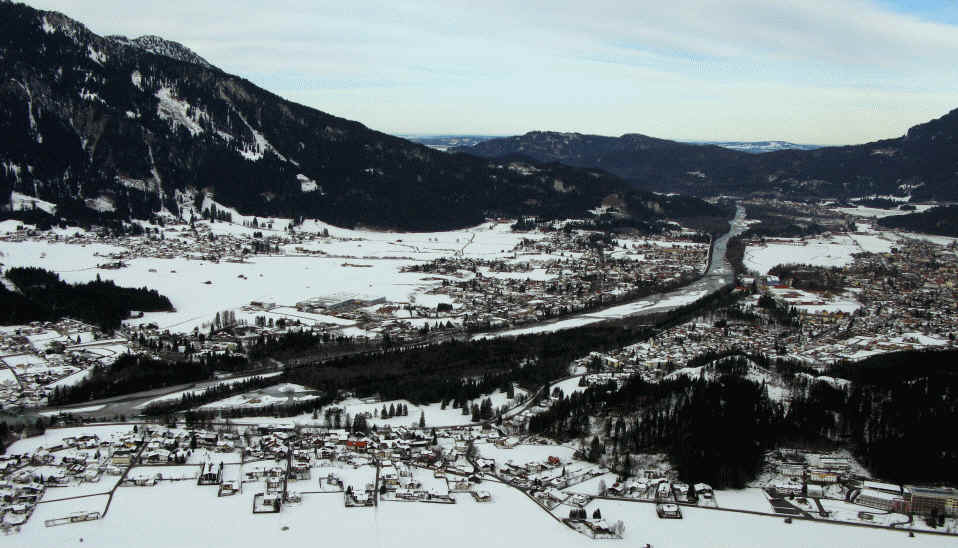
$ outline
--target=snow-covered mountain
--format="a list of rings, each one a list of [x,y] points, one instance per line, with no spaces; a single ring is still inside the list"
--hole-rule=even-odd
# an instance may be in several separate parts
[[[604,198],[630,191],[621,179],[600,171],[525,162],[494,163],[467,155],[449,155],[280,98],[240,77],[224,73],[181,44],[150,35],[138,38],[100,37],[64,14],[36,10],[26,5],[0,1],[0,197],[0,208],[8,211],[24,203],[54,203],[57,216],[103,220],[150,216],[155,211],[176,209],[175,195],[197,196],[197,208],[204,193],[214,193],[217,201],[253,215],[320,218],[337,225],[363,225],[410,229],[443,229],[477,224],[489,216],[577,216],[601,203]],[[666,199],[643,194],[632,200],[640,216],[664,216],[671,211]],[[24,199],[7,201],[15,192]]]
[[[215,68],[203,58],[188,48],[178,42],[167,40],[161,37],[153,35],[146,35],[131,39],[121,35],[113,35],[105,37],[119,43],[141,49],[145,51],[177,60],[193,64],[199,65],[206,68]]]

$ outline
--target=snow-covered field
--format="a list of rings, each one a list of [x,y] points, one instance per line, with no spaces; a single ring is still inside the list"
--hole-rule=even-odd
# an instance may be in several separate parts
[[[53,411],[46,411],[38,413],[39,415],[48,416],[56,415],[62,413],[77,413],[94,412],[104,408],[105,404],[97,405],[83,407],[71,408],[62,410],[58,409]]]
[[[14,546],[42,548],[77,544],[80,537],[88,546],[121,546],[135,538],[139,548],[166,547],[173,541],[180,547],[235,545],[239,538],[244,546],[314,544],[318,538],[333,544],[388,547],[395,546],[485,548],[489,546],[548,546],[557,548],[592,547],[596,542],[555,522],[539,506],[514,489],[494,483],[482,484],[492,495],[493,503],[478,504],[465,495],[450,505],[384,504],[374,509],[344,509],[341,496],[333,494],[304,495],[303,503],[285,506],[280,514],[250,515],[253,488],[233,497],[218,498],[214,489],[199,489],[188,482],[176,482],[148,488],[123,488],[118,490],[108,515],[102,520],[50,528],[43,527],[43,519],[59,516],[65,508],[41,507],[19,535],[7,539]],[[800,521],[785,525],[781,519],[683,507],[684,520],[658,520],[653,505],[613,501],[593,501],[586,510],[601,509],[605,520],[625,522],[625,545],[747,547],[873,546],[894,547],[907,542],[909,546],[929,547],[954,545],[951,538],[917,534],[909,540],[904,532],[875,530]],[[105,502],[95,497],[84,505],[101,510]]]
[[[460,408],[453,408],[451,402],[444,410],[438,402],[429,404],[417,405],[404,399],[381,401],[366,401],[355,398],[350,398],[331,405],[319,411],[315,419],[308,413],[292,417],[279,418],[263,417],[241,418],[233,421],[237,424],[255,424],[290,423],[308,426],[325,426],[325,410],[329,408],[340,408],[344,415],[348,413],[352,418],[358,413],[368,413],[367,424],[380,426],[389,425],[394,427],[403,426],[418,427],[420,417],[423,413],[427,428],[445,426],[460,426],[472,424],[471,414],[462,415]],[[508,399],[507,394],[497,390],[492,393],[475,399],[470,402],[478,405],[486,398],[491,399],[494,410],[504,405],[511,407],[516,404],[515,400]],[[397,406],[401,403],[408,407],[408,415],[383,418],[374,416],[377,411],[381,412],[383,407]],[[515,392],[517,397],[526,391],[516,388]]]
[[[505,256],[522,239],[537,236],[512,232],[508,223],[489,223],[458,231],[430,233],[394,233],[343,229],[317,221],[308,221],[298,229],[319,232],[327,229],[331,237],[283,249],[287,256],[253,256],[248,263],[215,262],[177,258],[172,259],[142,258],[129,260],[127,268],[98,272],[96,265],[110,261],[104,255],[124,251],[119,247],[101,244],[77,245],[32,241],[0,243],[0,253],[6,266],[39,266],[56,272],[67,282],[88,282],[100,276],[123,286],[141,287],[145,285],[169,297],[177,311],[169,313],[148,313],[130,324],[155,323],[161,328],[184,333],[211,321],[218,311],[239,309],[253,301],[273,302],[290,307],[304,299],[336,293],[353,293],[377,296],[393,302],[413,302],[427,306],[450,301],[445,295],[428,295],[427,291],[441,285],[441,280],[429,274],[399,272],[405,266],[448,256],[491,258]],[[212,223],[213,233],[251,233],[258,229],[227,223]],[[330,257],[297,254],[296,247],[325,252]],[[274,228],[277,233],[286,221],[276,219]],[[369,266],[360,268],[343,265],[350,262]],[[542,278],[545,274],[532,272],[528,276]]]
[[[764,274],[778,264],[807,264],[827,267],[836,266],[840,267],[850,264],[853,259],[852,255],[863,251],[856,241],[847,235],[826,238],[806,239],[805,240],[780,238],[763,246],[749,245],[746,249],[744,257],[744,263],[747,269]]]
[[[113,437],[132,432],[132,425],[110,425],[94,427],[86,426],[66,428],[49,428],[41,435],[22,439],[15,442],[7,448],[7,454],[19,454],[37,451],[39,448],[50,447],[61,444],[64,438],[77,436],[90,433],[92,431],[102,440],[109,440]]]
[[[732,489],[724,490],[715,490],[713,493],[716,503],[719,508],[737,509],[764,512],[772,512],[773,510],[763,490],[758,488],[747,488],[736,490]]]
[[[922,212],[935,207],[935,205],[921,204],[914,204],[916,209],[913,211],[908,211],[892,209],[887,209],[875,208],[863,206],[851,207],[835,208],[835,211],[846,214],[864,217],[880,218],[898,215],[903,215],[911,213]]]
[[[481,457],[495,459],[498,467],[509,461],[519,466],[529,463],[545,463],[551,455],[557,457],[564,463],[571,463],[574,450],[569,447],[550,444],[546,445],[528,444],[521,444],[509,449],[497,447],[490,443],[478,443],[476,446]]]
[[[16,384],[17,382],[15,374],[9,368],[0,366],[0,384],[12,383]]]
[[[827,295],[791,288],[773,288],[769,289],[771,294],[799,310],[811,313],[832,312],[839,312],[852,313],[863,306],[856,298],[854,292],[846,292],[839,295],[825,296]]]
[[[775,238],[765,245],[749,245],[746,249],[743,263],[749,269],[763,274],[778,264],[808,264],[820,266],[844,266],[851,263],[853,254],[862,252],[887,253],[903,238],[918,239],[945,246],[955,243],[958,238],[890,230],[879,229],[866,222],[858,223],[858,231],[854,233],[845,233],[824,237],[799,239],[795,238]]]

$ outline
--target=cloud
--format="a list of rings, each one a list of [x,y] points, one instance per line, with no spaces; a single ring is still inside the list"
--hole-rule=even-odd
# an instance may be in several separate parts
[[[897,12],[867,0],[828,2],[774,2],[751,0],[590,1],[521,2],[490,0],[481,3],[458,1],[333,3],[319,2],[123,2],[112,0],[78,3],[68,0],[37,0],[36,7],[61,10],[101,33],[156,34],[185,43],[214,64],[292,99],[390,131],[486,131],[494,133],[549,127],[599,133],[640,132],[676,138],[781,138],[828,143],[879,138],[958,106],[958,26],[919,15]],[[863,110],[860,105],[874,105],[882,110]]]

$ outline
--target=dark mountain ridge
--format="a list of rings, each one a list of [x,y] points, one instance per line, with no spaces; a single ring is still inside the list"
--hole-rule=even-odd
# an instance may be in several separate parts
[[[700,195],[731,194],[763,194],[802,197],[845,198],[878,194],[912,195],[914,199],[954,200],[958,195],[958,109],[939,118],[913,127],[904,136],[860,145],[818,148],[813,150],[782,150],[753,154],[712,145],[682,143],[635,134],[618,137],[535,131],[519,136],[488,140],[469,148],[458,148],[453,150],[491,158],[516,154],[542,161],[556,161],[579,167],[598,167],[621,176],[641,188]]]
[[[601,170],[531,162],[492,162],[469,155],[447,154],[369,129],[360,124],[285,100],[242,79],[219,70],[181,44],[149,36],[130,40],[123,37],[101,37],[61,13],[39,11],[21,4],[1,2],[0,15],[0,197],[16,192],[57,204],[57,216],[99,220],[145,218],[163,209],[174,211],[193,203],[193,197],[204,192],[248,215],[320,218],[338,225],[427,230],[467,226],[495,216],[575,217],[611,197],[633,207],[629,212],[642,219],[681,215],[690,208],[716,214],[705,202],[678,201],[632,190],[624,181]]]

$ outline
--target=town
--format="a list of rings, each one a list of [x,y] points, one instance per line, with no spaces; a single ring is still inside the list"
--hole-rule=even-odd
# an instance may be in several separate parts
[[[363,271],[365,264],[395,262],[398,274],[416,276],[415,292],[399,299],[367,290],[302,293],[288,304],[262,296],[163,326],[162,313],[135,314],[112,334],[73,319],[4,327],[0,333],[3,365],[0,393],[6,411],[35,410],[41,422],[0,456],[3,531],[10,535],[109,519],[123,508],[112,502],[140,492],[183,500],[188,489],[211,494],[192,510],[200,514],[216,504],[218,514],[286,515],[321,503],[361,513],[363,507],[389,512],[405,503],[428,503],[427,513],[442,505],[531,504],[566,529],[588,539],[643,539],[649,531],[670,531],[668,523],[700,516],[702,512],[854,526],[911,533],[958,533],[958,491],[950,487],[895,483],[872,475],[849,451],[782,447],[765,453],[761,473],[743,489],[715,488],[705,482],[685,482],[665,454],[635,454],[627,471],[601,451],[590,451],[585,439],[562,443],[530,432],[530,421],[568,396],[594,387],[623,386],[633,377],[655,384],[681,378],[712,378],[725,356],[753,355],[745,377],[762,385],[771,399],[785,404],[817,382],[844,389],[850,381],[827,375],[827,366],[897,351],[955,348],[957,258],[954,245],[878,229],[845,213],[822,207],[816,213],[834,232],[799,238],[745,237],[743,262],[724,301],[644,340],[615,350],[589,352],[568,364],[568,376],[540,387],[516,386],[489,395],[488,412],[483,396],[457,409],[341,393],[320,409],[293,416],[228,418],[226,411],[316,401],[327,396],[299,384],[269,384],[279,365],[156,392],[132,400],[129,416],[101,416],[110,423],[84,425],[110,404],[94,402],[59,408],[45,408],[55,389],[82,383],[94,368],[107,368],[123,355],[187,361],[213,356],[243,356],[266,338],[292,333],[315,335],[325,354],[408,345],[435,344],[485,330],[530,325],[677,288],[705,274],[710,252],[707,236],[681,229],[657,235],[604,234],[552,225],[513,233],[507,222],[491,223],[469,237],[473,246],[493,232],[497,249],[467,256],[467,235],[458,235],[460,247],[417,253],[415,247],[440,235],[390,235],[388,241],[329,234],[329,228],[281,230],[258,236],[260,221],[167,220],[146,236],[114,236],[78,230],[37,231],[19,226],[3,234],[1,243],[30,246],[32,254],[55,245],[89,253],[93,271],[107,277],[148,259],[148,273],[159,275],[165,261],[237,268],[234,280],[246,281],[241,269],[262,258],[291,256],[334,261],[338,269]],[[213,387],[257,379],[257,387],[196,407],[213,420],[182,413],[142,416],[150,407]],[[786,378],[763,363],[776,359],[793,360],[807,371]],[[360,244],[381,249],[364,256],[345,252]],[[652,519],[647,530],[635,531],[636,516]],[[403,246],[401,257],[381,250]]]

